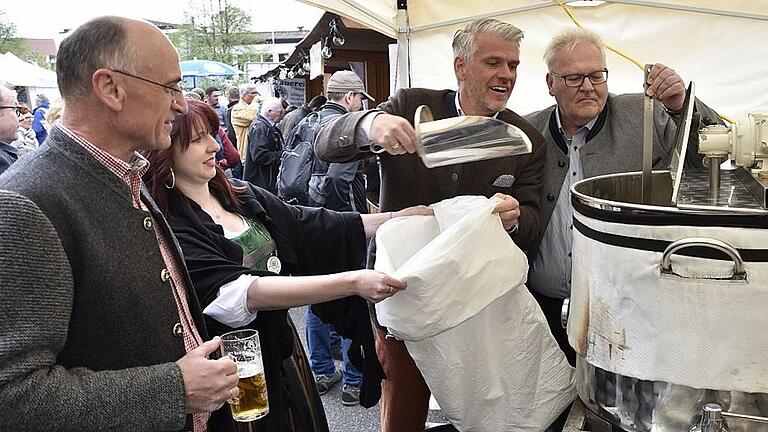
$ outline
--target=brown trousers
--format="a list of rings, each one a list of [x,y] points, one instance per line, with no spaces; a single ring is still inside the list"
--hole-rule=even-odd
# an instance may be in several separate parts
[[[380,402],[381,432],[423,432],[427,417],[430,392],[424,379],[406,348],[404,342],[390,338],[386,338],[386,331],[376,326],[376,349],[379,360],[387,377],[382,383],[382,393]]]

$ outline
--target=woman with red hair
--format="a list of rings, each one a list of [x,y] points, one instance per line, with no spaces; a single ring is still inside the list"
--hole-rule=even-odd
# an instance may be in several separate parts
[[[354,334],[350,357],[360,360],[364,376],[363,393],[366,388],[366,371],[374,387],[368,387],[378,400],[376,389],[383,374],[376,358],[365,299],[376,303],[406,288],[404,282],[373,270],[344,271],[363,266],[365,238],[373,235],[380,224],[393,217],[432,213],[427,207],[415,207],[392,213],[365,215],[335,212],[324,209],[287,205],[267,191],[245,182],[227,178],[214,161],[218,146],[214,137],[219,128],[218,116],[207,104],[190,100],[188,113],[176,116],[171,133],[171,148],[148,153],[150,168],[146,180],[151,194],[168,220],[179,242],[211,335],[219,335],[238,328],[259,329],[270,407],[269,415],[253,423],[257,430],[282,431],[328,431],[325,416],[304,351],[287,314],[287,308],[322,302],[328,318],[328,311],[341,311],[346,316],[331,318],[337,323],[357,322],[347,333]]]

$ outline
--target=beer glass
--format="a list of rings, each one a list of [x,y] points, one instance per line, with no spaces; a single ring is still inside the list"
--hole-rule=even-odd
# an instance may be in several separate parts
[[[221,348],[222,354],[232,359],[237,365],[239,396],[228,401],[234,420],[241,422],[248,422],[259,419],[267,415],[269,410],[268,396],[259,340],[258,331],[249,329],[229,332],[221,336]]]

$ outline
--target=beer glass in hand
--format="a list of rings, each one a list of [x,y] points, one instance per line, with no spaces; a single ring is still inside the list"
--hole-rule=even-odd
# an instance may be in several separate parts
[[[221,346],[222,354],[232,359],[237,365],[239,396],[228,401],[235,421],[248,422],[264,417],[269,411],[268,397],[258,333],[257,331],[248,329],[229,332],[221,336]]]

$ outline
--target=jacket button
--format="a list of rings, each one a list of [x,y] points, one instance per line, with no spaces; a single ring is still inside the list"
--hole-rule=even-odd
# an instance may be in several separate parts
[[[170,279],[170,271],[167,269],[162,269],[160,276],[161,277],[161,281],[165,283],[166,282]]]
[[[558,166],[561,167],[565,167],[566,165],[565,161],[563,160],[559,160],[558,162]]]
[[[459,177],[458,173],[453,172],[451,176],[451,180],[455,182],[458,181]]]
[[[174,336],[181,338],[182,338],[184,334],[184,330],[182,325],[179,323],[175,323],[172,330]]]
[[[346,144],[349,140],[349,137],[347,136],[343,136],[338,139],[338,142],[342,144]]]
[[[549,201],[553,201],[555,198],[554,194],[550,193],[548,193],[547,196],[547,200]]]
[[[143,226],[145,230],[149,231],[152,229],[153,223],[151,218],[149,217],[145,217],[143,221]]]

